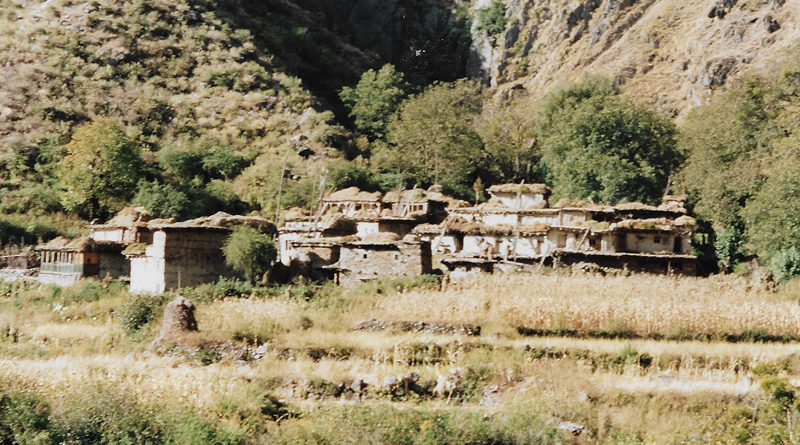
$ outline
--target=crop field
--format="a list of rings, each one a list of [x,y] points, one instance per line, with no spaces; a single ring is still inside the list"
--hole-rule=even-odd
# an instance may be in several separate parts
[[[199,331],[156,343],[164,305],[176,295],[134,296],[120,284],[87,281],[66,289],[0,282],[0,437],[3,442],[34,443],[473,443],[480,444],[565,443],[569,444],[796,443],[800,440],[800,371],[798,281],[792,281],[770,292],[731,275],[704,278],[640,275],[609,277],[548,271],[537,274],[497,275],[443,286],[435,277],[365,283],[351,288],[308,284],[256,289],[231,280],[184,290],[180,293],[194,302]]]

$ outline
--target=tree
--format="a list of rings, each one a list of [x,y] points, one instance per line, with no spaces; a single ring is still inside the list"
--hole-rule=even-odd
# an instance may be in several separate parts
[[[154,216],[160,218],[179,218],[185,216],[190,201],[186,194],[169,184],[161,184],[157,182],[148,182],[143,180],[138,183],[138,190],[132,201],[133,204],[143,206]]]
[[[695,212],[702,218],[712,222],[718,234],[726,234],[736,229],[743,235],[733,258],[740,260],[755,253],[762,264],[767,265],[776,279],[783,280],[800,272],[800,222],[797,199],[800,194],[800,181],[797,176],[800,165],[796,149],[800,116],[800,69],[793,60],[782,69],[779,65],[770,75],[749,75],[736,80],[709,103],[692,111],[682,127],[681,143],[688,154],[687,161],[678,178],[678,185],[690,193],[694,201]],[[730,257],[729,252],[719,259],[724,262]]]
[[[232,231],[223,247],[223,253],[226,264],[238,271],[243,273],[251,284],[263,275],[271,266],[277,255],[277,250],[271,238],[255,229],[247,226],[239,226]]]
[[[664,193],[671,173],[679,167],[682,157],[676,146],[677,130],[669,118],[621,97],[605,79],[590,79],[582,83],[548,95],[544,101],[538,129],[539,139],[547,180],[553,187],[555,195],[579,199],[590,198],[601,202],[612,203],[623,201],[657,202]]]
[[[476,130],[480,135],[483,141],[485,150],[491,161],[490,170],[491,175],[499,182],[507,183],[524,181],[529,182],[539,182],[543,180],[539,166],[540,158],[536,148],[535,117],[531,101],[525,98],[521,98],[508,104],[492,107],[485,107],[482,114],[476,123]]]
[[[480,111],[481,103],[478,84],[472,81],[461,80],[451,83],[436,83],[422,93],[406,100],[390,123],[387,137],[389,142],[384,159],[378,161],[385,164],[381,167],[397,170],[421,185],[440,184],[450,191],[464,197],[472,195],[471,186],[479,172],[486,169],[488,156],[484,150],[483,143],[474,128],[474,120]]]
[[[80,127],[66,146],[66,155],[61,162],[59,172],[59,180],[62,190],[60,196],[62,204],[66,209],[90,218],[105,216],[120,209],[128,202],[135,192],[137,183],[142,175],[142,161],[137,144],[126,136],[120,127],[109,119],[100,118]]]
[[[369,170],[362,167],[353,162],[343,161],[338,161],[328,165],[328,170],[327,183],[329,188],[335,190],[351,187],[357,187],[363,190],[370,191],[374,191],[378,189],[378,185]]]
[[[373,139],[381,139],[385,136],[388,123],[402,101],[407,95],[411,86],[405,81],[403,73],[396,71],[394,65],[386,64],[377,72],[371,69],[363,73],[361,79],[354,88],[344,87],[340,92],[340,98],[348,109],[357,129]]]

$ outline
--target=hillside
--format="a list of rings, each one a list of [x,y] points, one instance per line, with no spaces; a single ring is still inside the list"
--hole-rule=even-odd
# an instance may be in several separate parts
[[[782,0],[754,1],[721,0],[715,1],[685,0],[586,0],[565,2],[537,1],[509,1],[504,32],[491,36],[473,32],[475,54],[469,71],[472,76],[479,75],[496,87],[499,95],[521,87],[536,94],[560,82],[570,81],[589,73],[603,75],[612,79],[629,94],[673,115],[705,103],[714,91],[742,73],[767,70],[779,59],[790,57],[800,31],[800,3]],[[490,0],[477,2],[482,8],[490,5]]]
[[[702,103],[717,88],[744,71],[763,69],[790,49],[798,32],[800,7],[794,2],[721,0],[715,3],[675,0],[620,1],[616,0],[581,0],[567,3],[535,0],[507,2],[503,31],[491,34],[477,28],[476,12],[491,5],[490,0],[481,0],[469,6],[459,1],[332,2],[321,0],[251,2],[234,0],[214,4],[181,0],[150,2],[123,2],[52,0],[41,2],[4,0],[1,21],[4,51],[0,59],[0,72],[7,81],[0,91],[0,135],[7,150],[13,141],[37,142],[93,115],[110,115],[147,133],[199,134],[232,139],[260,148],[277,145],[295,134],[321,132],[316,126],[332,119],[330,115],[309,119],[328,108],[337,112],[340,123],[346,120],[335,93],[341,86],[353,84],[364,70],[390,62],[420,86],[435,80],[453,80],[466,74],[483,79],[500,94],[522,87],[538,97],[554,85],[590,73],[605,75],[624,87],[627,92],[674,114]],[[154,121],[160,99],[170,105],[174,114],[170,123]],[[335,146],[344,142],[316,137],[314,144]]]
[[[224,0],[93,1],[57,0],[0,0],[0,74],[5,80],[0,92],[0,215],[15,220],[14,239],[49,238],[82,219],[105,218],[125,204],[145,205],[157,216],[188,218],[222,211],[276,216],[283,207],[315,208],[323,181],[328,190],[352,186],[381,191],[439,184],[458,198],[482,197],[473,187],[518,181],[551,183],[559,195],[571,194],[557,184],[575,182],[554,172],[570,172],[569,161],[559,169],[556,145],[571,147],[582,142],[559,139],[572,131],[560,124],[588,126],[571,119],[571,104],[555,122],[541,116],[550,93],[595,74],[609,80],[609,87],[590,87],[598,105],[613,114],[634,110],[661,139],[599,136],[609,148],[623,148],[630,163],[608,162],[606,166],[629,165],[605,178],[644,172],[652,183],[648,194],[600,194],[596,159],[585,162],[590,187],[570,199],[613,195],[615,200],[656,201],[670,182],[700,201],[717,201],[695,179],[710,176],[700,157],[689,153],[702,135],[686,133],[687,110],[708,108],[705,116],[721,115],[713,100],[733,91],[723,102],[740,108],[742,118],[719,132],[753,141],[741,159],[759,158],[759,170],[744,176],[736,161],[725,169],[753,184],[731,201],[744,208],[768,176],[784,178],[789,164],[778,161],[795,131],[791,123],[797,112],[794,57],[800,14],[798,2],[718,0],[714,2],[667,0],[496,1],[426,0]],[[65,169],[76,150],[88,153],[103,144],[74,142],[78,140],[120,140],[137,152],[121,196],[110,197],[114,203],[85,205],[98,196],[66,197],[68,187],[83,184],[81,161]],[[343,87],[354,88],[380,67],[389,67],[364,85],[361,105],[340,97]],[[792,195],[793,182],[774,180],[769,193]],[[717,226],[744,225],[741,215],[718,224],[714,211],[701,216]],[[752,90],[734,83],[755,73],[766,75]],[[658,145],[667,149],[642,165],[638,146],[651,151]],[[58,222],[45,231],[23,222],[35,217]],[[759,233],[768,208],[746,216]],[[686,158],[698,167],[693,175],[681,175]],[[732,137],[722,147],[736,153],[742,142]],[[760,249],[747,247],[739,259]]]

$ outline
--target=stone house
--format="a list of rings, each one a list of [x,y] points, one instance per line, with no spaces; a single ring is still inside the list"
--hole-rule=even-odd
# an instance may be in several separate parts
[[[73,284],[83,277],[126,279],[130,273],[129,263],[123,254],[124,249],[131,244],[148,242],[151,234],[146,224],[153,219],[143,207],[124,208],[106,223],[89,225],[90,235],[71,240],[60,237],[36,248],[41,258],[41,262],[38,279],[42,283],[66,286]]]
[[[329,267],[336,272],[334,279],[340,284],[350,284],[383,277],[413,277],[432,272],[430,249],[429,243],[421,241],[411,236],[399,241],[383,240],[376,238],[367,240],[341,243],[339,262]]]
[[[405,258],[407,253],[417,251],[409,248],[409,242],[399,242],[412,232],[417,225],[439,223],[447,217],[447,207],[468,205],[442,194],[440,189],[433,187],[427,190],[418,189],[390,192],[383,196],[379,193],[368,193],[355,188],[341,190],[325,196],[316,215],[312,216],[306,212],[291,210],[279,230],[279,242],[281,263],[289,269],[291,273],[317,279],[330,276],[333,270],[347,283],[353,274],[351,264],[353,243],[365,242],[361,248],[370,250],[369,256],[380,257],[388,248],[388,244],[395,243],[393,249],[401,252],[400,259]],[[421,249],[430,249],[430,243],[421,243]],[[409,270],[427,270],[427,266],[420,266]],[[420,258],[414,262],[421,264],[426,259]],[[381,243],[375,244],[375,239],[381,239]],[[425,258],[429,253],[421,253]]]
[[[362,191],[356,187],[350,187],[350,188],[339,190],[323,197],[320,206],[320,214],[327,214],[338,213],[350,218],[376,218],[380,216],[382,208],[381,201],[381,192],[375,192],[373,193]]]
[[[226,265],[221,250],[232,229],[239,225],[248,225],[268,234],[275,234],[275,227],[273,223],[263,218],[252,216],[235,216],[222,212],[211,216],[175,223],[152,222],[147,226],[152,233],[152,241],[148,244],[138,244],[129,246],[124,253],[130,261],[130,290],[134,293],[159,293],[172,289],[217,281],[221,277],[233,276],[234,272]]]
[[[551,193],[551,189],[547,186],[543,184],[502,184],[491,186],[488,190],[493,199],[499,202],[504,206],[510,209],[520,210],[525,209],[544,208],[548,206],[548,199]]]
[[[562,199],[552,209],[548,202],[549,188],[540,184],[526,185],[507,184],[490,187],[491,200],[476,207],[450,209],[448,218],[438,225],[430,224],[417,226],[415,233],[431,243],[435,264],[456,265],[462,269],[481,269],[476,264],[481,261],[501,264],[505,262],[569,264],[576,262],[594,262],[606,266],[654,272],[670,272],[693,273],[696,259],[691,251],[691,237],[696,224],[694,219],[685,214],[685,196],[667,196],[659,207],[637,203],[627,203],[614,206],[605,206],[592,203],[573,203]]]
[[[130,263],[123,253],[128,246],[136,244],[147,244],[152,242],[152,233],[148,226],[149,222],[153,221],[152,217],[144,207],[130,207],[122,210],[110,220],[103,224],[90,224],[90,237],[95,243],[98,256],[98,277],[102,279],[108,277],[115,279],[123,278],[127,279],[130,275]]]

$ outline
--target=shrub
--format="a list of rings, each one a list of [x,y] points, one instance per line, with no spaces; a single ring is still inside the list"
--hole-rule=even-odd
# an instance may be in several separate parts
[[[247,295],[251,294],[255,288],[248,282],[237,278],[232,278],[220,277],[216,283],[209,283],[190,288],[184,288],[182,292],[189,298],[194,301],[211,301],[221,299],[227,297],[233,297]]]
[[[54,298],[60,298],[62,302],[69,303],[83,301],[96,301],[101,299],[119,295],[127,290],[125,284],[120,282],[104,283],[96,280],[88,279],[81,281],[77,284],[73,286],[64,288],[58,292],[53,294]]]
[[[505,29],[506,21],[505,17],[506,9],[505,5],[499,1],[495,1],[488,7],[479,9],[476,13],[477,23],[477,28],[481,30],[485,30],[489,36],[494,36],[502,33]]]
[[[254,283],[256,279],[262,276],[271,266],[277,255],[277,250],[271,238],[255,229],[245,226],[240,226],[233,230],[222,249],[226,263],[235,269],[245,274],[250,283]]]
[[[150,323],[154,319],[155,319],[162,309],[166,299],[166,295],[163,294],[159,295],[132,295],[127,298],[120,310],[120,322],[128,335],[133,335],[137,333]]]
[[[23,394],[0,394],[0,443],[6,444],[19,443],[49,443],[50,415],[49,405],[33,395]]]

